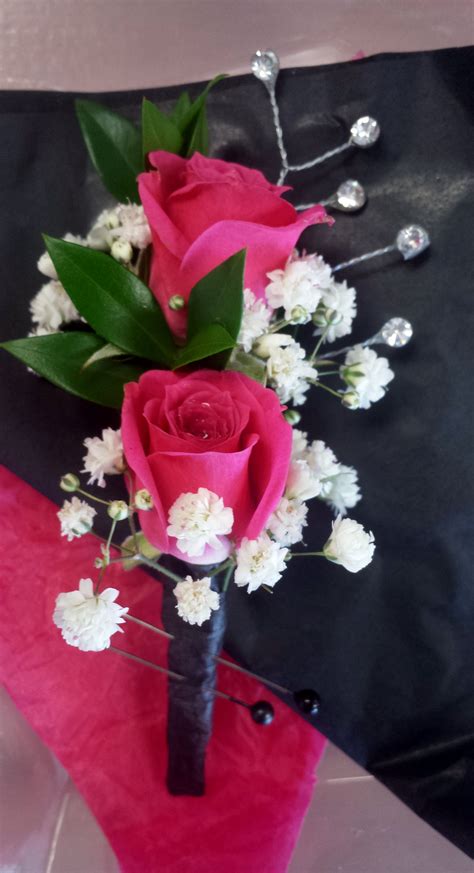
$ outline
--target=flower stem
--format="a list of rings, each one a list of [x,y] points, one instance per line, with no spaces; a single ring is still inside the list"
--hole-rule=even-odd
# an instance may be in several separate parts
[[[292,552],[290,556],[291,558],[296,557],[297,557],[320,556],[325,557],[325,555],[323,551],[315,551],[311,552]]]
[[[111,501],[107,501],[100,498],[80,488],[77,488],[76,491],[92,500],[103,504],[109,506]]]
[[[320,381],[318,380],[318,381],[313,383],[317,387],[321,388],[336,397],[340,400],[343,395],[341,392],[338,392],[334,390]]]
[[[309,359],[309,363],[313,363],[322,344],[328,332],[330,325],[327,325],[324,329]]]
[[[267,332],[272,334],[291,324],[290,320],[283,319],[279,321],[278,321],[272,326],[271,326]]]
[[[232,562],[228,567],[225,574],[222,585],[222,592],[224,593],[227,591],[234,568],[234,564]]]
[[[106,543],[104,553],[104,562],[99,574],[95,588],[94,593],[96,596],[100,589],[101,582],[103,578],[106,569],[110,562],[110,549],[114,532],[117,524],[117,520],[113,519],[112,522],[109,533]]]

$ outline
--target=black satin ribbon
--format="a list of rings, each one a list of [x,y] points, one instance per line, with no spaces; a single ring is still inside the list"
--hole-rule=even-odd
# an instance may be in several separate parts
[[[219,609],[211,613],[211,618],[200,626],[187,624],[177,613],[175,597],[173,591],[175,584],[165,580],[163,585],[162,618],[164,628],[174,636],[168,647],[168,667],[175,672],[190,678],[190,683],[168,677],[168,710],[167,733],[168,753],[167,786],[171,794],[200,796],[205,793],[205,762],[207,745],[211,735],[214,700],[213,690],[216,679],[216,657],[221,653],[226,626],[226,596],[221,592]],[[191,575],[194,579],[210,574],[211,570],[171,559],[166,560],[168,567],[181,576]],[[211,578],[211,588],[219,592],[219,577]]]

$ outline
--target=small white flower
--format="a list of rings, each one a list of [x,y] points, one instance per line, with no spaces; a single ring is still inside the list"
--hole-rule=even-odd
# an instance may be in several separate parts
[[[177,549],[190,557],[197,557],[203,554],[207,546],[213,549],[221,549],[221,543],[219,538],[230,533],[234,522],[233,510],[224,506],[222,498],[205,488],[199,488],[197,493],[187,492],[180,495],[169,510],[167,531],[168,535],[177,539]]]
[[[119,221],[119,226],[112,230],[112,235],[124,242],[128,243],[135,248],[141,250],[145,249],[151,243],[152,239],[151,231],[142,205],[130,204],[119,204],[116,210],[116,214]]]
[[[88,244],[92,248],[106,251],[112,249],[114,242],[129,245],[138,250],[145,249],[151,242],[151,231],[142,206],[133,204],[119,204],[113,209],[107,209],[100,213],[89,233],[87,238]],[[130,258],[119,257],[118,260],[130,260]]]
[[[357,345],[347,353],[345,360],[345,366],[341,368],[341,376],[349,385],[355,389],[359,399],[359,408],[368,409],[371,404],[381,399],[386,392],[386,387],[394,377],[394,373],[390,368],[387,358],[379,357],[373,349]]]
[[[256,540],[243,539],[240,546],[237,550],[237,565],[234,580],[239,587],[248,586],[248,593],[255,591],[263,584],[272,588],[280,578],[286,566],[285,558],[289,550],[282,547],[264,532]]]
[[[292,320],[296,315],[295,310],[299,312],[299,317],[295,319],[303,323],[309,321],[312,313],[316,310],[321,298],[322,290],[328,287],[331,281],[331,268],[321,257],[313,254],[300,257],[291,256],[284,269],[278,269],[266,274],[271,281],[265,291],[268,302],[273,309],[283,307],[285,311],[285,319]]]
[[[303,528],[307,523],[306,519],[308,510],[307,506],[299,500],[283,497],[269,520],[267,527],[270,532],[281,546],[289,546],[301,541],[303,534]]]
[[[43,286],[40,290],[30,302],[30,310],[33,322],[44,328],[55,331],[63,324],[71,322],[79,319],[80,315],[59,281],[53,280]]]
[[[110,232],[118,227],[120,223],[117,215],[116,208],[112,209],[105,209],[99,214],[87,236],[87,243],[92,248],[98,250],[106,251],[110,249],[114,238]]]
[[[318,376],[317,370],[310,363],[305,360],[305,350],[295,341],[283,348],[277,348],[269,357],[267,363],[267,375],[272,382],[276,392],[283,403],[292,400],[295,405],[299,405],[305,401],[305,394],[309,387],[307,380],[316,380]]]
[[[302,459],[292,460],[290,464],[287,482],[285,492],[285,496],[290,499],[295,499],[301,501],[305,501],[318,496],[321,492],[321,484],[320,480],[314,473],[307,460]]]
[[[211,580],[208,576],[194,581],[191,576],[187,575],[185,579],[177,584],[174,590],[174,593],[177,600],[177,610],[180,617],[185,621],[192,625],[196,624],[200,626],[211,617],[211,611],[219,609],[219,594],[211,589]]]
[[[333,509],[335,513],[343,516],[347,513],[347,509],[352,508],[360,501],[361,495],[358,483],[358,475],[356,470],[352,467],[339,464],[337,474],[323,482],[323,490],[322,494],[323,498]]]
[[[371,562],[375,549],[374,537],[371,532],[367,533],[362,526],[355,520],[338,516],[332,525],[332,532],[323,549],[326,558],[341,565],[347,570],[354,573],[359,571],[365,567]]]
[[[133,254],[133,249],[130,243],[118,238],[112,244],[110,253],[113,258],[120,263],[127,264],[132,260]]]
[[[119,594],[119,590],[109,587],[95,596],[92,579],[80,579],[79,589],[59,594],[56,600],[56,605],[53,615],[53,621],[56,626],[61,629],[63,638],[68,644],[77,648],[82,651],[101,651],[110,647],[110,638],[116,631],[123,632],[119,625],[124,623],[122,616],[128,612],[128,608],[114,602]]]
[[[37,267],[40,272],[47,277],[54,280],[58,279],[57,271],[49,254],[46,250],[40,257],[37,263]],[[67,233],[62,240],[80,245],[87,245],[87,241],[82,237],[69,233]]]
[[[237,341],[243,348],[245,352],[250,352],[253,344],[256,339],[264,334],[268,327],[272,316],[271,310],[266,306],[264,301],[256,298],[252,291],[248,289],[244,289],[244,308],[242,322],[239,335]]]
[[[294,427],[292,434],[293,438],[292,445],[292,455],[291,453],[292,460],[306,460],[306,453],[308,445],[307,433],[295,428]]]
[[[62,509],[58,511],[57,515],[60,521],[61,527],[61,535],[66,536],[69,542],[76,537],[80,537],[91,530],[93,525],[93,520],[96,514],[96,510],[88,504],[77,497],[73,497],[70,501],[66,500],[64,501]]]
[[[254,352],[260,357],[266,359],[270,357],[273,353],[279,349],[293,344],[294,341],[291,335],[284,333],[269,333],[262,336],[254,346]]]
[[[337,474],[340,466],[334,453],[322,440],[314,440],[308,448],[305,457],[313,473],[318,479],[322,481]]]
[[[84,466],[81,472],[89,473],[88,485],[97,482],[99,487],[105,487],[105,475],[122,474],[125,468],[121,431],[107,428],[102,431],[102,437],[85,438],[84,443],[88,453],[83,457]]]
[[[353,320],[357,313],[355,288],[348,287],[346,280],[341,283],[332,280],[331,284],[322,292],[321,302],[316,315],[317,322],[321,329],[327,329],[325,336],[325,342],[333,342],[351,332]],[[330,320],[330,327],[326,326]]]

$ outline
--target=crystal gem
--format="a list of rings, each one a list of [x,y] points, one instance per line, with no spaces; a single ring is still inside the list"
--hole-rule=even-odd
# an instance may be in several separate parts
[[[363,187],[357,180],[347,180],[341,184],[337,190],[336,195],[337,204],[345,211],[355,211],[362,208],[366,202],[366,195]]]
[[[430,244],[429,236],[426,230],[420,226],[415,225],[411,225],[402,229],[398,234],[396,240],[396,245],[404,260],[408,260],[414,258],[427,248]]]
[[[351,135],[351,141],[356,145],[360,147],[365,148],[372,146],[378,139],[380,135],[380,128],[378,122],[369,116],[363,116],[357,120],[352,126],[350,131]]]
[[[263,51],[259,50],[251,57],[251,69],[256,78],[265,83],[274,83],[278,75],[280,67],[278,56],[273,51],[269,50]]]
[[[413,327],[409,321],[400,317],[394,317],[384,324],[380,331],[380,336],[386,344],[392,347],[397,348],[403,347],[409,342],[413,335]]]

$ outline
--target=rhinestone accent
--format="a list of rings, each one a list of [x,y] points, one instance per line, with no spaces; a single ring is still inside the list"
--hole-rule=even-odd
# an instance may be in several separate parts
[[[430,243],[430,239],[428,233],[423,227],[415,225],[411,225],[401,229],[396,238],[396,245],[405,260],[412,259],[429,247]]]
[[[413,335],[413,327],[409,321],[400,317],[394,317],[384,324],[380,331],[380,336],[387,345],[396,348],[404,347],[411,339]]]
[[[251,70],[255,77],[264,83],[274,84],[279,73],[280,65],[278,56],[272,50],[257,50],[251,59]]]
[[[369,116],[363,116],[357,120],[352,126],[350,131],[352,143],[362,148],[366,148],[372,146],[378,139],[380,135],[380,127],[377,121]]]
[[[338,206],[345,211],[355,211],[360,209],[365,205],[367,198],[363,187],[357,180],[347,180],[338,187],[336,194],[336,201]]]

